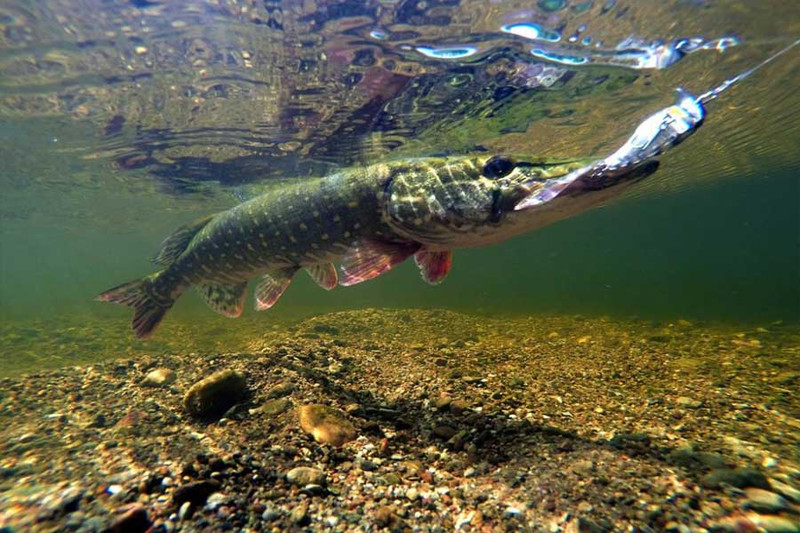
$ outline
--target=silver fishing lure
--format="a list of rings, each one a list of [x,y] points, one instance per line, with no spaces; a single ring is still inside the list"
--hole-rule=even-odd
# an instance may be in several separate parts
[[[716,98],[722,93],[799,44],[800,38],[753,67],[725,81],[718,86],[698,96],[694,96],[683,89],[679,87],[677,102],[651,115],[643,120],[623,146],[609,156],[596,162],[574,171],[517,205],[515,209],[520,210],[547,203],[555,197],[577,188],[603,188],[608,181],[615,180],[648,162],[680,143],[695,132],[703,123],[706,116],[705,104]]]

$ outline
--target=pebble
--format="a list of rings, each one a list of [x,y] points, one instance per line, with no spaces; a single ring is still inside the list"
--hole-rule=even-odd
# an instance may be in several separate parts
[[[266,401],[259,409],[253,410],[268,417],[275,417],[289,410],[292,406],[292,401],[288,398],[280,398]]]
[[[303,430],[312,435],[315,441],[339,447],[350,441],[354,440],[357,436],[355,428],[351,422],[346,418],[344,413],[336,409],[321,404],[310,404],[302,406],[298,409],[298,416],[300,425]]]
[[[270,399],[281,398],[290,395],[295,389],[295,385],[290,382],[283,381],[278,383],[267,392],[267,398]]]
[[[192,512],[193,508],[191,501],[186,501],[179,507],[178,518],[181,522],[191,517]]]
[[[790,518],[781,516],[765,515],[754,513],[750,513],[745,516],[756,526],[763,529],[765,533],[796,533],[800,532],[800,523]]]
[[[682,407],[695,409],[702,406],[702,402],[689,397],[682,396],[676,399],[676,404]]]
[[[415,488],[411,487],[413,488],[408,489],[405,494],[406,498],[411,501],[415,501],[419,496],[419,491]]]
[[[441,395],[436,401],[434,405],[436,409],[442,411],[448,408],[452,402],[452,398],[445,395]]]
[[[134,504],[119,510],[119,515],[114,520],[111,527],[111,531],[118,533],[143,533],[151,527],[151,522],[144,507],[138,504]]]
[[[208,497],[219,489],[220,483],[215,480],[205,480],[187,483],[176,488],[172,497],[174,504],[180,506],[185,502],[189,502],[197,506],[203,505],[206,501]]]
[[[291,522],[299,526],[305,525],[309,522],[308,511],[309,502],[305,500],[292,510],[290,514],[290,518]]]
[[[575,473],[583,476],[587,476],[591,474],[595,469],[595,465],[593,461],[587,459],[577,461],[572,465],[572,469]]]
[[[176,374],[173,370],[166,368],[158,368],[151,371],[143,378],[142,383],[143,386],[152,387],[160,387],[172,383],[176,380]]]
[[[724,469],[727,465],[727,460],[722,455],[708,452],[698,452],[691,446],[685,446],[674,450],[667,455],[667,460],[671,463],[689,469],[709,468],[714,469]]]
[[[397,521],[397,517],[394,508],[390,506],[382,506],[375,511],[374,516],[375,524],[379,527],[383,528],[387,528],[393,525]]]
[[[286,477],[287,481],[297,486],[316,485],[323,486],[326,484],[327,480],[326,474],[322,471],[311,467],[297,467],[290,470],[286,473]]]
[[[756,470],[743,468],[731,469],[724,468],[712,470],[709,474],[702,477],[700,481],[701,485],[707,488],[719,488],[723,483],[738,488],[754,487],[765,489],[770,489],[770,484],[766,477],[760,472]]]
[[[758,488],[746,488],[745,493],[748,499],[743,503],[743,507],[761,513],[778,513],[788,508],[788,502],[780,495],[770,491]]]
[[[398,484],[402,481],[400,477],[396,474],[391,472],[384,475],[383,474],[383,479],[386,484],[389,485],[394,485]]]
[[[795,503],[800,504],[800,490],[780,481],[774,479],[770,481],[772,490],[780,494],[789,500],[793,501]]]
[[[183,400],[184,407],[189,414],[202,418],[213,418],[221,416],[229,409],[245,397],[247,390],[245,377],[237,371],[227,369],[215,373],[195,383],[186,393]]]
[[[373,461],[365,459],[362,459],[359,463],[360,468],[365,471],[373,471],[378,470],[379,466],[378,464],[377,464]]]
[[[469,405],[466,401],[462,400],[456,400],[451,402],[449,406],[451,412],[456,415],[460,415],[464,413],[469,407]]]
[[[433,435],[443,440],[448,440],[456,435],[457,433],[456,429],[448,425],[439,425],[433,428]]]

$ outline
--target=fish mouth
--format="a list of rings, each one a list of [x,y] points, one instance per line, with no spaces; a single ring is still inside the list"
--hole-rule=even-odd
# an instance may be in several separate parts
[[[633,165],[612,167],[607,165],[602,161],[574,170],[562,177],[549,180],[543,185],[540,183],[528,182],[524,185],[529,188],[530,193],[522,198],[514,207],[514,211],[521,211],[537,207],[560,197],[576,197],[608,189],[626,183],[630,184],[641,180],[655,172],[660,164],[657,160],[650,160]]]

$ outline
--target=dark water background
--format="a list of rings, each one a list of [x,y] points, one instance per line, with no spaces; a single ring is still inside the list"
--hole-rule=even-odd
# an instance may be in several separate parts
[[[324,174],[333,168],[393,158],[481,150],[561,156],[605,155],[619,145],[643,117],[670,102],[678,85],[699,93],[755,63],[800,36],[800,14],[794,0],[767,1],[493,2],[204,2],[110,1],[6,2],[0,2],[0,308],[4,370],[53,365],[51,329],[88,328],[92,333],[60,338],[85,360],[112,357],[133,345],[128,310],[91,301],[99,291],[150,272],[159,242],[180,224],[225,208],[279,180]],[[300,275],[276,308],[256,317],[264,326],[332,310],[371,307],[434,307],[489,314],[563,313],[754,324],[800,319],[800,51],[791,52],[709,106],[708,123],[684,145],[663,157],[661,171],[618,202],[489,249],[457,250],[449,279],[439,287],[426,286],[410,263],[369,283],[326,293]],[[260,331],[253,320],[231,321],[203,308],[198,298],[188,294],[166,318],[175,327],[225,328],[225,339]],[[652,41],[697,37],[695,49],[681,57],[663,53]],[[220,348],[208,335],[194,338],[192,349]]]

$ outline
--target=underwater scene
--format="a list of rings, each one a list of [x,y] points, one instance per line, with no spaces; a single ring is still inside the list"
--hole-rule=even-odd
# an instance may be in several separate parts
[[[504,531],[545,532],[800,532],[800,11],[796,0],[186,0],[0,0],[0,532]]]

